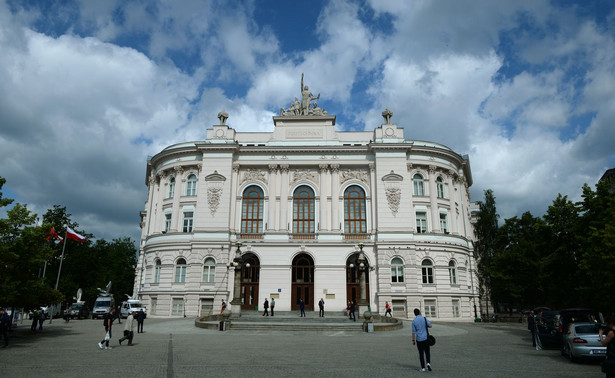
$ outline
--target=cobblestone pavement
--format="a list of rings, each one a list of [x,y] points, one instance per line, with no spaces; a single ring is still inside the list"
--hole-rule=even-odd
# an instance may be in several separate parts
[[[109,376],[129,378],[140,377],[282,377],[294,375],[304,377],[399,377],[428,375],[435,377],[602,377],[599,362],[570,363],[556,350],[536,350],[532,348],[529,333],[522,324],[479,324],[435,322],[431,332],[437,339],[437,345],[432,348],[432,372],[418,372],[419,364],[416,348],[411,345],[410,329],[407,322],[402,330],[373,333],[267,331],[215,331],[194,328],[194,319],[149,319],[145,320],[145,333],[136,334],[133,347],[117,344],[125,324],[113,326],[112,350],[100,350],[96,343],[105,336],[101,320],[74,320],[66,324],[60,319],[53,320],[51,325],[46,321],[43,332],[31,333],[28,324],[19,325],[11,334],[10,347],[0,350],[0,372],[3,377],[96,377]]]

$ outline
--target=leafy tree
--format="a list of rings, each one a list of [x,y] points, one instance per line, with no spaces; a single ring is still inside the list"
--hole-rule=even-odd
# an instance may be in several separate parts
[[[488,301],[490,299],[491,275],[491,267],[495,249],[495,242],[498,231],[498,220],[499,216],[497,213],[493,191],[490,189],[484,192],[485,197],[484,201],[478,201],[479,210],[474,229],[476,239],[474,242],[474,255],[477,265],[477,276],[478,280],[480,297]],[[485,314],[489,315],[488,302]],[[481,302],[481,314],[482,312],[482,300]]]

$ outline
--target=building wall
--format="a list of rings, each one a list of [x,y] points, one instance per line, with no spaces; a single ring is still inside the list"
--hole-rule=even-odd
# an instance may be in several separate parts
[[[314,303],[325,297],[327,310],[342,311],[346,306],[346,270],[349,257],[360,252],[360,242],[369,266],[369,298],[372,311],[383,313],[385,300],[392,303],[397,316],[407,316],[416,306],[430,313],[435,303],[434,318],[473,321],[473,306],[477,293],[472,256],[469,187],[472,181],[468,159],[437,143],[404,140],[402,128],[387,123],[370,132],[335,132],[335,116],[322,117],[274,117],[274,133],[238,133],[226,125],[217,125],[207,131],[207,140],[170,146],[149,160],[147,167],[148,198],[141,216],[142,235],[135,290],[154,316],[196,316],[219,312],[221,300],[232,301],[234,268],[232,264],[238,242],[242,243],[241,252],[255,254],[260,261],[259,303],[277,293],[276,311],[291,309],[291,263],[297,254],[306,254],[314,260]],[[313,235],[293,235],[293,191],[303,184],[312,188],[315,196],[315,231]],[[359,236],[344,231],[344,192],[350,185],[357,185],[365,191],[367,232]],[[241,230],[243,193],[251,184],[260,187],[264,193],[263,232],[256,235],[245,235]],[[403,260],[403,282],[391,282],[391,262],[395,257]],[[215,259],[215,281],[203,283],[204,262],[208,258]],[[421,263],[426,260],[432,263],[433,283],[423,283]],[[179,258],[186,260],[185,282],[175,282]],[[416,215],[418,211],[426,214],[427,232],[418,232]],[[414,174],[422,174],[424,193],[414,194]],[[186,192],[191,174],[197,177],[195,195]],[[450,261],[455,262],[456,283],[451,284],[449,266]],[[183,229],[187,213],[192,213],[192,229]],[[170,179],[175,178],[174,196],[169,195]],[[436,181],[439,176],[444,196],[439,196]],[[446,230],[442,228],[440,218],[446,215]],[[156,261],[160,261],[159,273],[156,277]],[[170,214],[170,224],[164,221]]]

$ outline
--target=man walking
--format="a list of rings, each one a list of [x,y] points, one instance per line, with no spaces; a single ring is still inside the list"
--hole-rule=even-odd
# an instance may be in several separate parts
[[[98,344],[98,348],[109,350],[113,348],[109,346],[109,341],[112,335],[112,326],[113,320],[115,316],[115,307],[110,308],[110,312],[104,315],[103,322],[105,329],[105,337]],[[102,346],[104,342],[104,347]]]
[[[533,347],[536,347],[536,322],[534,310],[531,310],[528,317],[528,329],[530,330],[531,334]]]
[[[349,308],[349,319],[355,321],[356,323],[355,310],[355,305],[354,301],[350,301]]]
[[[271,315],[273,318],[274,314],[275,300],[276,299],[272,298],[270,306],[271,311]]]
[[[324,302],[323,298],[321,298],[318,304],[319,306],[319,317],[324,317],[324,306],[325,302]]]
[[[414,310],[415,318],[412,322],[412,343],[417,346],[421,367],[420,371],[424,372],[426,366],[429,371],[433,371],[430,363],[430,347],[428,341],[428,337],[427,328],[431,328],[432,326],[431,322],[421,315],[420,309],[416,308]],[[427,363],[425,366],[425,359],[426,358]]]
[[[300,317],[305,317],[305,305],[303,299],[300,299],[299,305],[300,311]]]
[[[134,335],[134,331],[136,326],[136,322],[134,317],[136,312],[132,311],[127,317],[125,322],[124,333],[124,337],[120,338],[119,340],[120,346],[123,340],[128,340],[128,345],[130,346],[134,345],[132,343]]]
[[[268,307],[269,309],[269,303],[267,298],[266,297],[263,305],[264,308],[264,312],[262,316],[269,316]]]

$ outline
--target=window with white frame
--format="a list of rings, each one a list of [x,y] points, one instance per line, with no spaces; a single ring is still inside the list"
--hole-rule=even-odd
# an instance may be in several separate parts
[[[452,307],[453,317],[460,317],[460,300],[458,299],[453,299],[452,302]]]
[[[196,194],[197,179],[196,175],[192,174],[188,176],[186,183],[186,196],[195,196]]]
[[[315,231],[315,195],[313,189],[307,186],[300,186],[295,190],[293,198],[293,234],[313,234]]]
[[[422,268],[422,280],[423,284],[433,284],[434,282],[433,268],[433,264],[430,260],[426,259],[424,260],[423,260],[421,264]]]
[[[440,198],[445,198],[444,183],[444,181],[442,177],[440,176],[438,176],[436,180],[437,193],[437,197]]]
[[[171,228],[172,213],[166,213],[165,216],[164,232],[169,232]]]
[[[215,278],[215,260],[210,257],[205,259],[204,263],[203,270],[202,282],[207,283],[213,283]]]
[[[391,282],[396,283],[400,283],[404,282],[404,268],[403,261],[399,258],[394,258],[391,262]]]
[[[160,281],[161,264],[161,260],[157,259],[156,259],[155,263],[154,272],[154,277],[153,282],[155,283],[159,283]]]
[[[186,279],[186,271],[187,267],[186,264],[186,260],[182,258],[181,258],[177,260],[175,270],[175,283],[185,283]]]
[[[193,230],[193,211],[185,211],[183,214],[183,232],[192,232]]]
[[[184,299],[182,298],[173,298],[172,301],[172,315],[175,316],[179,316],[183,315],[184,309]]]
[[[174,198],[175,184],[176,181],[174,177],[171,177],[168,184],[167,191],[167,198]]]
[[[360,187],[355,185],[347,188],[344,193],[344,225],[345,233],[350,234],[363,234],[367,232],[366,225],[366,206],[365,191]]]
[[[445,213],[441,213],[439,214],[440,218],[440,228],[443,233],[447,234],[449,233],[448,226],[447,214]]]
[[[263,232],[264,193],[262,189],[257,186],[250,186],[244,190],[242,202],[241,234],[259,234]]]
[[[437,317],[437,304],[435,299],[426,299],[424,300],[425,310],[425,316],[430,317]]]
[[[451,285],[455,285],[457,284],[457,280],[456,267],[455,261],[451,260],[448,265],[449,275],[450,283]]]
[[[417,233],[423,233],[427,232],[428,228],[427,227],[427,213],[422,211],[417,211],[416,214],[416,221]]]
[[[423,176],[417,173],[413,177],[413,194],[416,196],[423,196],[425,195],[424,186],[424,181]]]

